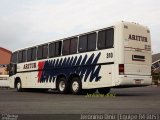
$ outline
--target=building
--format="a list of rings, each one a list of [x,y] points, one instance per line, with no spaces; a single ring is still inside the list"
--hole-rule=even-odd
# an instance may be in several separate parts
[[[10,62],[10,60],[12,52],[4,48],[0,47],[0,75],[7,75],[7,69],[6,71],[7,67],[7,66]]]
[[[160,73],[160,53],[152,55],[152,71],[155,73]]]

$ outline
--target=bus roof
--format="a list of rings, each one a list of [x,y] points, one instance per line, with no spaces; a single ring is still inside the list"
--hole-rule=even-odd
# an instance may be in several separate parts
[[[52,43],[65,40],[68,39],[74,38],[75,37],[79,37],[79,36],[91,33],[103,30],[107,29],[112,28],[120,24],[133,25],[133,24],[138,25],[147,29],[149,28],[146,26],[141,25],[137,23],[132,22],[121,21],[117,22],[111,24],[105,25],[107,26],[100,29],[100,28],[95,29],[91,31],[87,32],[84,33],[83,31],[83,33],[68,37],[67,37],[60,39],[55,40],[48,42],[44,42],[46,43],[39,44],[32,46],[21,49],[19,49],[13,52],[17,52],[22,50],[26,50],[30,48],[37,47],[43,45]]]

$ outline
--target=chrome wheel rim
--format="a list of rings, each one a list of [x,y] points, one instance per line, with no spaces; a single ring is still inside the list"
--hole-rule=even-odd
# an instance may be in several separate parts
[[[79,88],[79,83],[76,81],[75,80],[72,84],[72,88],[74,92],[77,92]]]
[[[17,85],[17,89],[20,90],[21,86],[20,82],[18,82]]]
[[[60,91],[64,91],[64,90],[66,86],[64,81],[61,81],[59,84],[59,89]]]

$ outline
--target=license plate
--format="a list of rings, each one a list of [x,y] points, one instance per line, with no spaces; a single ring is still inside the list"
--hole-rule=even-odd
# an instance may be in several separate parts
[[[141,84],[141,81],[143,80],[139,79],[135,79],[135,84]]]

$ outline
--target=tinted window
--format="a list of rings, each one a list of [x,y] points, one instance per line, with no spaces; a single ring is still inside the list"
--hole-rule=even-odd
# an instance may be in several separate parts
[[[76,37],[77,38],[72,38],[70,44],[70,54],[78,53],[77,52],[77,42],[78,38]]]
[[[18,63],[22,62],[22,51],[19,51],[18,56]]]
[[[64,40],[63,43],[63,47],[62,54],[64,55],[68,55],[70,52],[70,40]]]
[[[31,61],[31,57],[32,49],[28,49],[27,52],[27,61]]]
[[[43,53],[43,59],[46,59],[48,56],[48,45],[44,45],[43,48],[42,55]]]
[[[36,47],[32,48],[31,48],[27,50],[27,61],[32,61],[36,60]]]
[[[36,47],[34,48],[32,48],[32,60],[36,60]]]
[[[49,57],[54,57],[55,55],[55,43],[51,43],[50,45],[49,43]]]
[[[22,53],[22,62],[26,62],[26,50],[23,50]]]
[[[61,49],[62,41],[58,41],[60,42],[51,43],[49,46],[49,57],[56,57],[61,55]]]
[[[104,44],[106,44],[105,41],[105,31],[100,31],[98,34],[98,42],[97,47],[100,49],[104,49],[106,45]]]
[[[73,38],[66,40],[63,41],[63,47],[62,54],[64,55],[73,54],[77,52],[77,42],[78,38],[76,37],[77,38]]]
[[[113,47],[114,35],[114,29],[113,28],[111,29],[106,30],[106,48],[112,48]]]
[[[88,51],[91,51],[96,49],[96,33],[91,33],[93,34],[88,34]]]
[[[17,52],[16,52],[12,54],[11,62],[13,63],[17,63]]]
[[[41,46],[39,46],[37,52],[37,59],[39,59],[37,60],[42,59],[42,53],[43,47]]]
[[[98,47],[97,45],[98,49],[111,48],[113,47],[114,37],[114,29],[112,28],[110,29],[104,30],[99,32],[98,35]]]
[[[84,36],[80,36],[79,39],[79,52],[83,52],[87,51],[87,35],[82,35]]]
[[[90,33],[92,34],[84,35],[79,37],[79,52],[83,52],[95,50],[96,48],[96,33]]]
[[[61,51],[62,41],[58,41],[60,42],[56,42],[55,45],[55,56],[60,56],[61,55]]]
[[[48,45],[43,45],[38,47],[37,55],[37,59],[46,59],[48,56]]]

